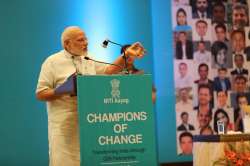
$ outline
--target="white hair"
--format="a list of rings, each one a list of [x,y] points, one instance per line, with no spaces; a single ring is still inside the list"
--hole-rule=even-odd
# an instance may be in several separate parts
[[[77,31],[75,30],[80,31],[78,30],[82,31],[80,27],[76,26],[68,26],[70,27],[66,27],[62,33],[61,36],[61,43],[64,48],[64,43],[67,39],[68,40],[72,38],[72,32]]]

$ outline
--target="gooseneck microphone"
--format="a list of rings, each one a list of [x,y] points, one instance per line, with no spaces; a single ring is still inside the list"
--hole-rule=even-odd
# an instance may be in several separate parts
[[[127,57],[125,51],[128,46],[131,46],[129,45],[123,45],[119,43],[114,42],[108,39],[107,39],[103,41],[102,46],[105,48],[107,48],[108,44],[111,43],[120,47],[121,47],[121,53],[124,55],[122,57],[124,58],[125,64],[124,68],[121,69],[125,69],[126,73],[125,71],[125,74],[129,74],[128,66]]]
[[[120,46],[122,49],[123,45],[112,41],[108,39],[107,39],[103,41],[102,46],[105,48],[107,48],[108,44],[110,43]]]
[[[101,61],[95,60],[89,57],[85,56],[84,57],[85,60],[89,60],[95,62],[105,64],[116,66],[122,69],[123,69],[123,66],[122,66],[115,64]]]

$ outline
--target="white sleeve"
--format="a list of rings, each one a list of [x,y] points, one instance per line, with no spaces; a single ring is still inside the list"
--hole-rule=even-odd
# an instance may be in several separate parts
[[[36,92],[37,93],[47,89],[53,89],[54,87],[54,72],[52,62],[47,59],[46,59],[44,63],[42,65],[38,81]]]
[[[99,75],[105,74],[106,69],[108,66],[108,64],[98,63],[99,62],[94,62],[96,74],[101,74]],[[88,51],[88,55],[87,56],[91,58],[96,59],[94,58],[95,56],[94,55],[89,52]]]
[[[96,74],[105,74],[106,69],[108,65],[106,64],[99,63],[95,62],[95,66]]]

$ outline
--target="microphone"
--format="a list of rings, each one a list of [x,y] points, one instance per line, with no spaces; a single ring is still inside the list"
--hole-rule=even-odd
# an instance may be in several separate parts
[[[108,44],[111,43],[117,45],[121,47],[123,47],[123,45],[119,43],[114,42],[108,39],[107,39],[103,41],[102,46],[102,47],[107,48]]]
[[[107,39],[103,41],[102,46],[102,47],[107,48],[109,41],[108,39]]]
[[[125,54],[125,52],[126,48],[130,46],[131,45],[123,45],[119,43],[114,42],[108,39],[107,39],[103,41],[102,45],[105,49],[106,47],[107,49],[108,43],[113,43],[111,44],[118,45],[120,48],[121,46],[121,54],[123,54],[122,58],[123,56],[125,63],[124,69],[125,68],[124,70],[123,67],[121,69],[126,71],[125,74],[129,74],[128,65],[127,58]],[[113,65],[115,65],[114,63]]]
[[[121,69],[125,68],[124,67],[120,65],[115,64],[106,62],[95,60],[89,57],[85,56],[84,55],[84,59],[87,60],[88,60],[99,63],[111,65],[119,67]]]

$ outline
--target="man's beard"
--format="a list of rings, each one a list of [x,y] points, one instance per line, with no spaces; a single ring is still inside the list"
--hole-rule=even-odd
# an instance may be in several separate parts
[[[206,9],[208,8],[204,7],[200,7],[198,10],[202,13],[206,12]]]
[[[246,26],[246,22],[244,20],[240,20],[236,22],[235,21],[234,27],[237,29],[242,29]]]
[[[88,49],[87,48],[87,47],[83,49],[83,54],[81,55],[86,56],[87,56]]]

